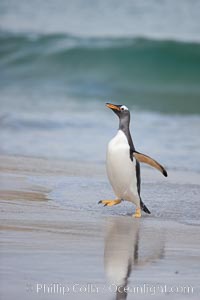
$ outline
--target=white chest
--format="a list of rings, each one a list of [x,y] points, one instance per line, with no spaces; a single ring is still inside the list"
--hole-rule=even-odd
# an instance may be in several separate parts
[[[129,146],[127,138],[122,130],[119,130],[114,138],[109,142],[108,147],[108,151],[115,151],[119,149],[123,148],[128,150],[129,148]]]
[[[107,150],[107,165],[108,175],[114,175],[116,176],[127,169],[127,165],[128,166],[134,167],[132,166],[132,162],[130,159],[130,149],[127,138],[123,132],[124,131],[119,130],[115,137],[109,142]],[[109,180],[110,178],[112,176],[109,176]]]
[[[135,165],[136,164],[135,159],[131,160],[130,157],[130,147],[127,139],[123,131],[119,130],[116,136],[109,142],[107,152],[107,157],[106,164],[108,177],[115,193],[117,197],[132,201],[134,197],[138,195],[137,190],[137,183]]]

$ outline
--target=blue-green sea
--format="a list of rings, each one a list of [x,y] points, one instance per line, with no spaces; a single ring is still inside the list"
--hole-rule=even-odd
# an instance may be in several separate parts
[[[154,0],[144,1],[92,1],[86,0],[60,1],[24,1],[0,0],[0,154],[31,156],[104,163],[107,143],[117,130],[118,121],[115,115],[105,107],[105,102],[124,104],[130,108],[132,117],[131,129],[136,148],[160,161],[169,169],[191,170],[200,172],[200,24],[200,2],[195,0],[187,1]]]

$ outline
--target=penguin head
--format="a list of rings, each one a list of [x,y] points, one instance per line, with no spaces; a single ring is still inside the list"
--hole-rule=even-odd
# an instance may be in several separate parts
[[[113,112],[118,116],[120,120],[130,118],[130,113],[128,108],[124,105],[119,105],[108,103],[106,103],[106,106],[111,109],[112,109]]]

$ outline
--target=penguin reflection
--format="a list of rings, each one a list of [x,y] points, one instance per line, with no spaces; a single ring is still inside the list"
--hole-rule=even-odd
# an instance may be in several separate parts
[[[104,262],[105,272],[108,279],[110,283],[116,291],[116,300],[123,300],[127,298],[127,294],[126,289],[128,283],[128,279],[134,266],[137,265],[145,265],[150,262],[158,258],[163,258],[163,244],[160,239],[161,238],[162,240],[163,234],[156,234],[156,241],[152,239],[151,229],[145,227],[141,228],[139,219],[125,218],[121,217],[109,218],[106,228],[105,246],[104,257]],[[155,228],[152,228],[153,237],[155,235]]]

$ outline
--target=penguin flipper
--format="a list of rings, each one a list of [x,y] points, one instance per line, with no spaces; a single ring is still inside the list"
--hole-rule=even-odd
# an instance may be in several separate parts
[[[134,152],[133,153],[134,156],[139,162],[148,164],[153,167],[160,171],[166,178],[168,176],[167,172],[164,167],[155,160],[148,156],[139,152],[136,151]]]

